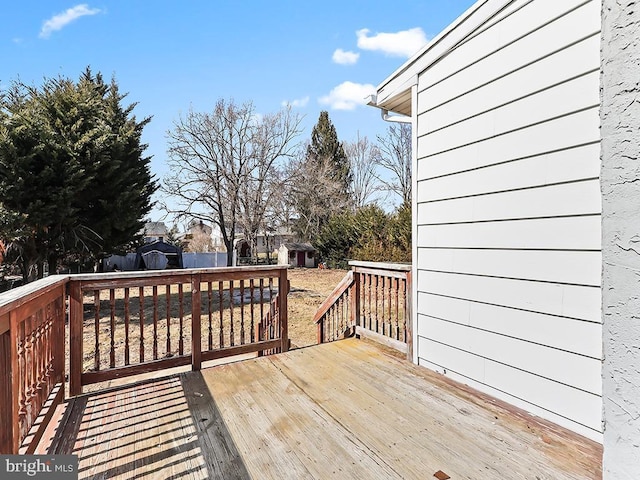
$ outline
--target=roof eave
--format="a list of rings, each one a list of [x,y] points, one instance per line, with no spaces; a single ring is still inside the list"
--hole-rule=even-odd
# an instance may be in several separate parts
[[[377,86],[375,106],[389,111],[405,115],[412,115],[411,96],[411,88],[417,84],[419,74],[426,70],[454,47],[476,31],[486,20],[509,4],[513,0],[478,0],[449,26],[428,43],[381,83]],[[483,8],[487,13],[480,15],[475,14]]]

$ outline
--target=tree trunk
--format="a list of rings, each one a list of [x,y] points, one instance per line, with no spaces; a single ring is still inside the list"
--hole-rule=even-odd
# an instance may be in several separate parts
[[[223,240],[227,251],[227,265],[228,267],[233,266],[233,256],[234,252],[233,247],[233,239],[227,239],[226,236]]]
[[[57,264],[58,258],[56,254],[50,254],[48,258],[48,269],[49,275],[56,274],[57,272]]]

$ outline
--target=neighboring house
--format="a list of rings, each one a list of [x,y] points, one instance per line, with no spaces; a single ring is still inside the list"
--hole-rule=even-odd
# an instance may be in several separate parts
[[[258,254],[263,254],[277,252],[282,244],[294,242],[296,240],[296,236],[288,230],[284,229],[278,229],[274,231],[265,233],[259,233],[256,237],[256,249]],[[249,242],[247,241],[241,235],[236,238],[235,246],[239,256],[243,257],[250,256],[251,252]]]
[[[167,237],[168,231],[166,226],[164,222],[146,222],[144,228],[143,235],[144,239],[144,243],[151,243],[157,241],[164,241]]]
[[[279,250],[282,244],[295,242],[298,239],[296,235],[286,228],[280,228],[273,231],[258,234],[256,241],[257,247],[259,253],[274,252]]]
[[[199,252],[203,253],[215,251],[212,235],[213,230],[212,227],[206,224],[201,220],[192,220],[188,225],[187,232],[182,236],[182,240],[185,250],[193,252]]]
[[[316,258],[316,250],[310,243],[283,243],[278,250],[278,265],[289,265],[293,267],[303,267],[312,268],[316,266],[315,260]]]
[[[601,3],[597,1],[481,0],[379,85],[370,105],[405,116],[413,124],[413,261],[414,361],[597,441],[603,440],[601,240],[600,129]]]

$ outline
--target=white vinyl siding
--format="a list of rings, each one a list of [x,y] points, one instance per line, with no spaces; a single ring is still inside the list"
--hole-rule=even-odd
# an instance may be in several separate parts
[[[515,0],[418,75],[415,132],[417,136],[417,156],[415,204],[417,225],[416,251],[417,362],[594,439],[601,440],[601,203],[599,177],[599,80],[600,2],[590,1]],[[483,15],[482,6],[474,15]]]

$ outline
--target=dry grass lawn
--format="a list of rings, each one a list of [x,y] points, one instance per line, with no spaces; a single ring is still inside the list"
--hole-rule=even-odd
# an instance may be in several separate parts
[[[318,308],[348,272],[344,270],[326,270],[297,268],[288,270],[288,275],[291,285],[290,293],[288,297],[289,313],[289,336],[293,345],[300,347],[316,344],[316,328],[312,320]]]

